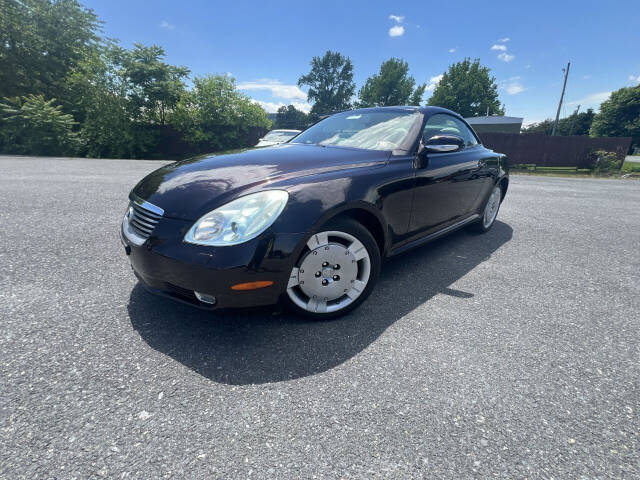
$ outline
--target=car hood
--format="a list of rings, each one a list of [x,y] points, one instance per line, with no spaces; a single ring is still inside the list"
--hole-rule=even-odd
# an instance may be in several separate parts
[[[215,208],[246,192],[285,187],[292,184],[291,179],[311,175],[384,163],[389,158],[390,152],[365,150],[328,146],[292,144],[282,144],[272,147],[254,149],[228,154],[194,158],[167,165],[151,173],[134,187],[132,194],[163,209],[165,216],[193,221]]]

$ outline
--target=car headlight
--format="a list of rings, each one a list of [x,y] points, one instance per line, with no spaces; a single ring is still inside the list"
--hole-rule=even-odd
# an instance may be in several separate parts
[[[273,224],[283,210],[288,200],[288,192],[281,190],[269,190],[244,196],[230,202],[202,216],[188,231],[184,238],[186,242],[202,245],[213,246],[223,246],[236,245],[250,240],[258,236]]]

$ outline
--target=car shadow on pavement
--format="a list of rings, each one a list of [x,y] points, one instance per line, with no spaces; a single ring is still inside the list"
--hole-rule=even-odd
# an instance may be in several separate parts
[[[477,235],[463,230],[387,261],[384,265],[379,282],[371,296],[354,312],[335,320],[315,321],[275,309],[263,309],[244,311],[209,312],[153,295],[137,284],[131,292],[128,308],[131,323],[148,345],[183,364],[203,376],[217,382],[234,385],[257,384],[281,381],[303,377],[326,371],[350,359],[369,346],[392,324],[439,293],[466,299],[473,297],[473,292],[463,292],[449,287],[489,257],[513,237],[510,225],[498,221],[487,235]]]

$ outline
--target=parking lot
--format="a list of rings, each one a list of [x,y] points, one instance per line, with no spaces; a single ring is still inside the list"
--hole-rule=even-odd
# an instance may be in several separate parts
[[[640,181],[514,176],[494,229],[481,237],[465,230],[389,261],[372,296],[356,312],[335,321],[313,322],[271,309],[212,314],[148,294],[135,281],[117,234],[131,186],[162,163],[147,161],[47,159],[0,157],[0,478],[418,478],[637,478],[640,474]]]

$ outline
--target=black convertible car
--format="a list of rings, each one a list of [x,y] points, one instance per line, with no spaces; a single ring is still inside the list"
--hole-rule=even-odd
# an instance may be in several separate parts
[[[353,309],[371,293],[379,274],[382,260],[467,225],[480,233],[491,229],[508,187],[508,169],[505,156],[486,149],[466,122],[456,113],[437,107],[386,107],[345,111],[322,120],[287,143],[278,146],[178,162],[160,168],[139,182],[130,194],[130,204],[122,222],[121,237],[136,276],[151,291],[204,308],[242,307],[272,304],[282,300],[297,312],[320,318],[336,316]]]

